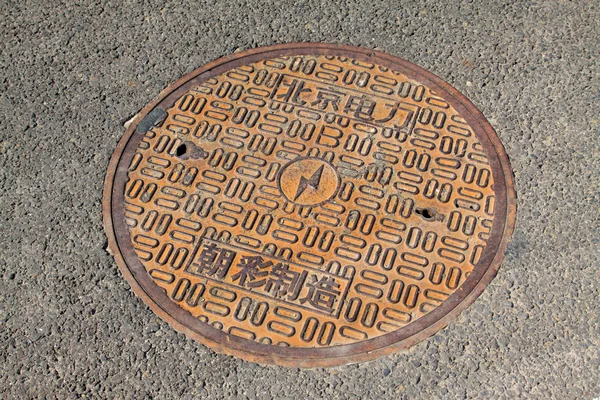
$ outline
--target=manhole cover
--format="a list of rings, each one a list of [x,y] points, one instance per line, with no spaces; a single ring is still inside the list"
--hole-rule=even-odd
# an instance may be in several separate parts
[[[119,143],[109,166],[104,195],[104,219],[112,253],[136,293],[161,317],[177,329],[218,351],[259,362],[303,367],[328,366],[370,359],[415,344],[448,324],[482,292],[498,270],[515,218],[513,180],[506,154],[490,124],[466,98],[431,73],[398,58],[364,49],[322,44],[290,44],[250,50],[212,62],[177,81],[141,112]]]

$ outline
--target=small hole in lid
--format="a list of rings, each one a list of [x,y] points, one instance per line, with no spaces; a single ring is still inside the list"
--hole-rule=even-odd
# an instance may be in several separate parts
[[[416,208],[415,211],[416,214],[420,215],[424,218],[428,220],[432,219],[434,218],[436,214],[433,210],[425,208]]]
[[[175,152],[176,156],[180,157],[184,155],[187,151],[187,146],[184,144],[182,144],[177,147]]]

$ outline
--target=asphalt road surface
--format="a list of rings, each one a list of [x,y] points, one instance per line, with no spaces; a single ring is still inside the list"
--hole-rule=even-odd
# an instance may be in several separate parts
[[[600,3],[596,1],[386,1],[338,2],[299,1],[133,2],[3,1],[0,11],[0,399],[56,398],[185,399],[356,399],[492,399],[591,399],[600,397],[600,65]],[[101,219],[101,193],[108,160],[124,130],[123,123],[175,79],[215,58],[251,47],[297,41],[320,41],[376,48],[427,68],[466,94],[491,122],[505,146],[515,172],[518,203],[516,230],[499,274],[481,297],[449,327],[405,352],[366,363],[330,369],[301,370],[257,365],[217,354],[171,329],[135,297],[109,254]]]

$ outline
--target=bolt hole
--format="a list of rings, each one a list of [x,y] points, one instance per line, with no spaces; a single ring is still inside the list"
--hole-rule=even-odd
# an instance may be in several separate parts
[[[182,144],[177,147],[175,152],[176,156],[180,157],[184,155],[187,151],[187,146],[184,144]]]
[[[424,218],[428,220],[430,220],[434,218],[436,214],[433,210],[425,208],[417,208],[416,210],[415,208],[415,213],[422,216]]]

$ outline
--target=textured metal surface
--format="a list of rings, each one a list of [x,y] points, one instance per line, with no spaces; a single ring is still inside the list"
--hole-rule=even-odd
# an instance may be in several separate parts
[[[104,217],[110,246],[123,273],[137,294],[159,315],[177,329],[217,350],[253,361],[305,367],[334,365],[364,360],[410,346],[442,328],[477,297],[497,272],[515,217],[513,182],[507,158],[492,128],[468,100],[433,75],[399,58],[358,48],[316,44],[295,44],[251,50],[215,61],[195,71],[166,89],[129,127],[111,161],[105,187]]]

